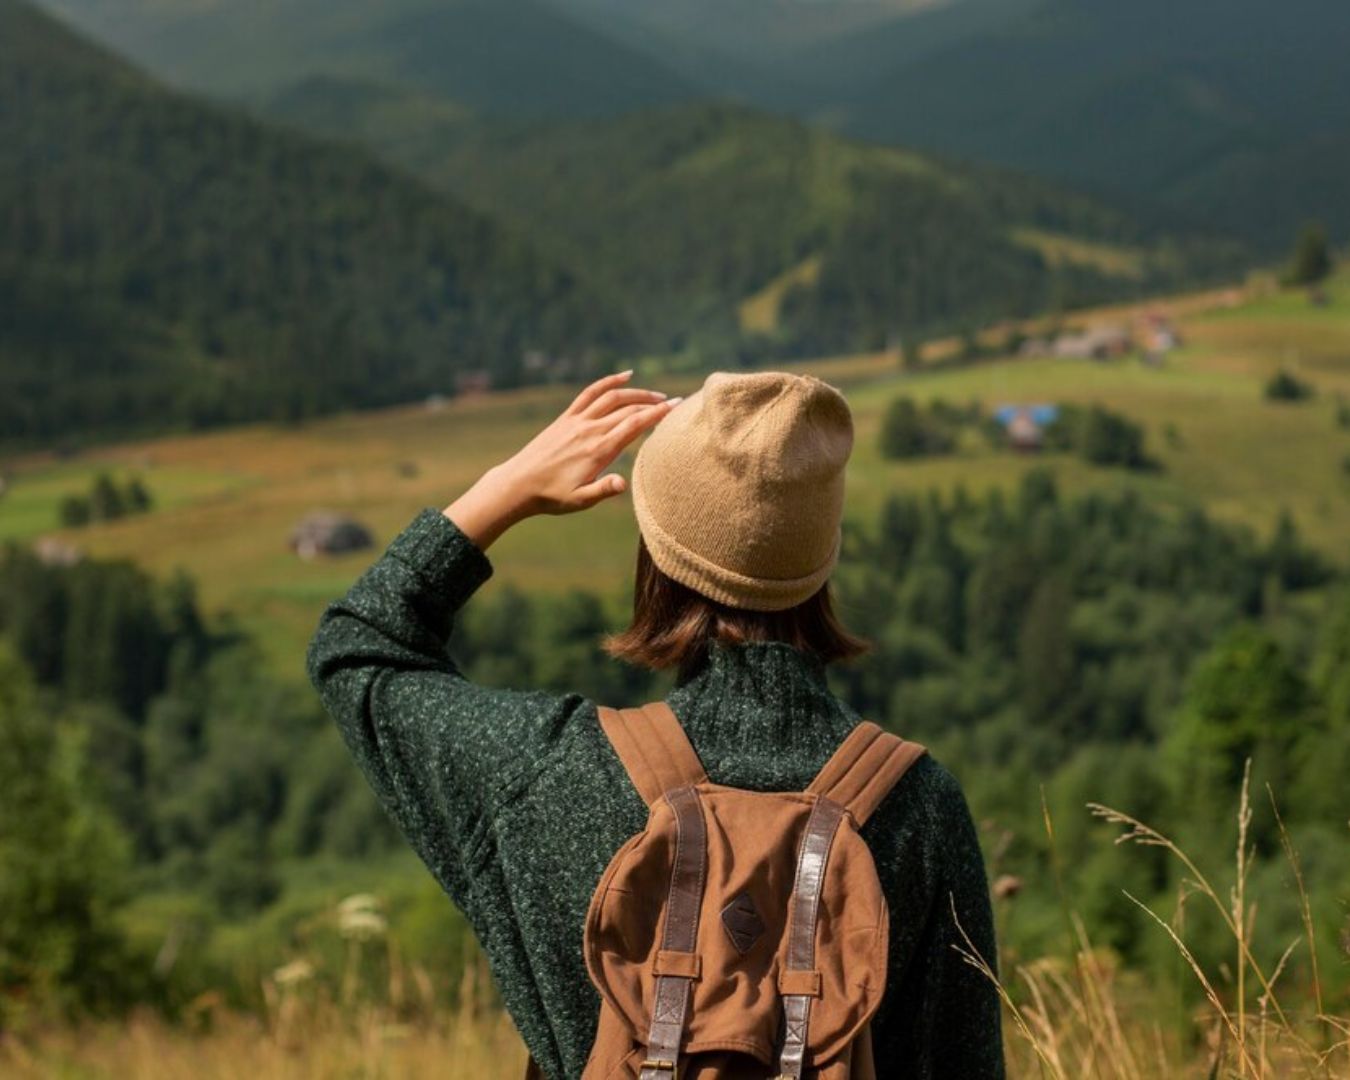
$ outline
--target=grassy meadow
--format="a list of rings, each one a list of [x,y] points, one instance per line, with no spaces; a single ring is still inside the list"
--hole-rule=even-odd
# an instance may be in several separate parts
[[[1259,286],[1071,316],[1072,326],[1121,321],[1154,311],[1172,315],[1185,344],[1158,369],[1130,360],[1099,362],[1017,356],[955,364],[953,342],[929,345],[922,370],[905,373],[893,353],[843,357],[796,365],[845,389],[855,412],[858,439],[849,475],[849,512],[866,520],[893,491],[1011,486],[1026,469],[1048,459],[994,451],[972,438],[953,456],[904,462],[887,461],[878,453],[877,434],[885,408],[898,395],[965,403],[1101,402],[1143,424],[1160,471],[1142,474],[1094,468],[1075,458],[1054,459],[1062,485],[1069,491],[1104,485],[1133,485],[1165,503],[1199,502],[1216,515],[1266,533],[1287,509],[1309,539],[1339,561],[1350,526],[1350,431],[1337,426],[1339,398],[1350,398],[1350,276],[1332,282],[1327,306],[1313,307],[1305,294]],[[307,511],[323,507],[353,514],[386,543],[421,506],[443,506],[487,467],[512,453],[567,402],[574,389],[554,386],[341,416],[296,426],[260,425],[97,448],[70,457],[30,456],[9,462],[9,489],[0,501],[0,541],[56,533],[97,557],[129,557],[160,575],[182,566],[197,580],[207,609],[230,614],[262,640],[277,671],[298,677],[305,643],[319,612],[372,559],[372,552],[302,563],[286,548],[289,531]],[[636,533],[626,498],[576,517],[532,520],[507,535],[492,552],[499,578],[538,592],[583,587],[618,596],[628,577]],[[152,513],[62,532],[57,526],[61,498],[86,491],[99,470],[142,477],[156,502]],[[1283,367],[1314,385],[1316,397],[1295,405],[1264,400],[1265,381]],[[686,375],[664,375],[654,362],[641,381],[673,393],[688,392],[698,381]]]
[[[1339,564],[1350,527],[1350,433],[1342,414],[1350,395],[1350,275],[1332,282],[1325,307],[1265,284],[1073,315],[1068,323],[1086,327],[1166,313],[1182,334],[1183,346],[1155,368],[1132,358],[1107,362],[997,355],[962,363],[957,342],[930,343],[919,370],[905,371],[893,352],[841,357],[796,365],[845,389],[854,410],[858,436],[849,476],[849,513],[868,522],[893,491],[1012,488],[1028,468],[1051,460],[1064,491],[1128,487],[1167,507],[1199,503],[1217,517],[1268,534],[1287,510],[1308,540]],[[128,557],[160,576],[182,567],[198,582],[204,607],[257,636],[278,675],[301,679],[303,650],[320,611],[370,562],[374,552],[302,562],[287,547],[288,532],[307,511],[324,507],[353,514],[385,544],[421,506],[439,506],[524,442],[567,402],[574,388],[556,386],[338,416],[296,426],[258,425],[13,459],[3,466],[0,541],[54,535],[98,557]],[[365,864],[346,861],[288,869],[287,901],[263,920],[218,927],[212,953],[246,974],[233,984],[257,987],[246,1000],[208,991],[172,1020],[150,1009],[116,1021],[37,1027],[0,1039],[0,1075],[22,1078],[291,1079],[520,1076],[525,1052],[493,995],[487,971],[467,929],[409,852]],[[1093,940],[1074,910],[1071,880],[1064,906],[1063,952],[1056,956],[1004,955],[1005,1027],[1011,1075],[1016,1078],[1151,1080],[1178,1077],[1350,1077],[1350,1021],[1327,1015],[1317,988],[1279,986],[1281,969],[1257,965],[1273,946],[1262,937],[1261,896],[1201,889],[1188,901],[1220,911],[1235,940],[1232,961],[1218,970],[1191,970],[1189,954],[1177,950],[1176,986],[1158,987]],[[1100,403],[1142,424],[1157,471],[1102,470],[1069,455],[1021,455],[993,449],[970,431],[952,455],[899,462],[882,458],[878,436],[886,406],[900,395],[965,404]],[[499,578],[536,593],[585,588],[618,599],[626,583],[636,535],[626,498],[583,515],[526,522],[492,550]],[[155,501],[149,513],[74,529],[58,528],[61,500],[87,493],[99,472],[143,480]],[[134,898],[126,916],[134,938],[152,953],[166,947],[165,926],[192,923],[192,900],[171,893]],[[342,898],[358,888],[384,898],[389,919],[375,939],[340,934]],[[1313,398],[1295,403],[1267,401],[1264,384],[1282,368],[1314,386]],[[698,380],[648,361],[641,381],[673,393],[689,392]],[[1202,1008],[1177,1006],[1175,988],[1195,980],[1206,989]],[[1236,978],[1264,989],[1245,1012],[1231,1009]],[[1166,848],[1165,838],[1108,816],[1135,843]],[[1022,916],[1014,896],[997,897],[999,922]],[[298,924],[303,962],[275,965],[295,950]],[[1197,862],[1212,870],[1226,855],[1212,850]],[[1009,326],[987,332],[985,345],[1007,340]]]
[[[1314,951],[1316,936],[1297,851],[1280,824],[1287,864],[1305,912],[1305,936],[1290,943],[1273,966],[1256,958],[1269,952],[1259,893],[1250,887],[1243,860],[1250,826],[1261,809],[1245,779],[1233,823],[1237,851],[1233,889],[1225,896],[1188,853],[1152,825],[1105,806],[1089,805],[1094,817],[1119,830],[1117,844],[1161,849],[1192,873],[1191,892],[1171,921],[1146,908],[1175,947],[1178,977],[1196,980],[1204,992],[1201,1005],[1189,1009],[1168,1002],[1144,976],[1121,965],[1114,953],[1094,942],[1067,895],[1062,894],[1066,951],[1058,957],[1002,957],[997,976],[982,956],[962,948],[963,958],[995,981],[1004,1004],[1004,1030],[1009,1080],[1344,1080],[1350,1076],[1350,1020],[1326,1004],[1314,959],[1311,986],[1280,983],[1293,952]],[[473,945],[450,1009],[436,986],[436,974],[401,949],[378,914],[373,931],[345,934],[347,948],[325,965],[320,950],[259,977],[263,1004],[249,1014],[235,1011],[214,991],[199,996],[175,1024],[148,1010],[114,1022],[39,1028],[0,1038],[0,1075],[21,1080],[110,1080],[114,1078],[224,1080],[247,1075],[255,1080],[410,1080],[427,1076],[512,1080],[523,1075],[528,1055],[495,998],[484,957]],[[1231,936],[1231,962],[1206,970],[1187,949],[1177,930],[1193,906],[1219,911]],[[344,909],[374,903],[373,898],[354,896],[338,904],[333,914],[341,924]],[[1016,899],[994,887],[1000,918]],[[1232,990],[1245,984],[1261,990],[1252,1005]]]

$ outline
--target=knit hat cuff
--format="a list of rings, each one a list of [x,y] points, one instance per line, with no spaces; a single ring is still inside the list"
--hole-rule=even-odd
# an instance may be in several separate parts
[[[632,474],[632,500],[639,529],[654,563],[664,574],[708,598],[734,608],[757,611],[780,611],[796,606],[813,596],[828,580],[838,560],[843,530],[838,531],[830,554],[821,566],[806,576],[793,579],[755,578],[717,565],[680,543],[657,523],[646,500],[642,482],[640,456]]]

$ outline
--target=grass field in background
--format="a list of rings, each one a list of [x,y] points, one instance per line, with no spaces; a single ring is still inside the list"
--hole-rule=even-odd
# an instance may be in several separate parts
[[[203,1080],[408,1080],[427,1076],[515,1080],[523,1075],[526,1051],[493,992],[484,954],[470,942],[460,965],[439,964],[423,942],[399,940],[393,921],[379,918],[357,935],[331,936],[326,950],[311,930],[326,917],[317,912],[283,950],[254,976],[262,998],[252,1013],[230,1009],[222,995],[208,990],[191,1003],[176,1023],[149,1011],[116,1021],[29,1028],[0,1038],[0,1075],[28,1080],[178,1080],[183,1076]],[[1226,912],[1235,955],[1209,971],[1178,943],[1177,979],[1205,989],[1191,1004],[1121,964],[1111,949],[1095,942],[1065,896],[1065,954],[1028,959],[1005,953],[996,975],[979,955],[958,945],[965,959],[997,984],[1004,1008],[1004,1032],[1009,1080],[1344,1080],[1350,1076],[1350,1019],[1325,1000],[1315,965],[1309,977],[1280,979],[1291,953],[1314,947],[1311,916],[1275,967],[1259,891],[1250,889],[1238,854],[1232,891],[1216,889],[1196,870],[1188,904]],[[1153,825],[1094,804],[1093,813],[1116,828],[1128,848],[1155,850],[1194,868],[1193,858]],[[1244,780],[1234,820],[1238,852],[1246,849],[1253,805]],[[1265,991],[1256,1003],[1234,1003],[1234,970]],[[358,900],[369,910],[389,910],[375,896],[352,897],[328,909],[341,934],[343,908]],[[1280,826],[1296,887],[1306,905],[1297,852]],[[461,972],[451,1008],[437,979],[457,966]],[[1014,893],[995,893],[997,910],[1019,903]],[[441,914],[433,921],[442,939],[453,932]],[[310,886],[323,889],[323,871]],[[1170,934],[1164,922],[1154,932]]]
[[[1129,360],[1106,362],[1009,357],[962,366],[943,363],[944,349],[932,348],[929,368],[906,374],[892,353],[792,364],[845,388],[855,413],[858,439],[849,474],[849,514],[865,522],[895,490],[1007,487],[1031,466],[1053,461],[1066,490],[1131,486],[1174,506],[1195,500],[1221,517],[1267,532],[1286,508],[1312,541],[1339,560],[1350,532],[1350,432],[1337,426],[1337,396],[1350,397],[1350,276],[1334,281],[1327,307],[1313,307],[1303,292],[1216,293],[1072,317],[1073,324],[1091,325],[1154,309],[1174,314],[1186,343],[1160,370]],[[489,466],[512,453],[569,401],[576,388],[552,387],[465,398],[434,410],[420,405],[329,418],[294,427],[256,426],[100,448],[63,460],[37,456],[11,461],[9,491],[0,500],[0,538],[28,539],[56,528],[61,497],[86,490],[100,468],[143,477],[157,503],[149,515],[59,533],[93,555],[130,557],[159,575],[182,566],[198,580],[207,609],[230,612],[261,639],[278,672],[299,676],[302,651],[324,602],[339,594],[373,557],[373,552],[303,563],[286,548],[289,531],[306,512],[320,507],[359,517],[383,545],[423,506],[443,506]],[[877,434],[886,404],[901,394],[963,402],[977,397],[988,409],[1002,403],[1099,402],[1141,421],[1162,471],[1142,475],[1095,468],[1072,458],[998,453],[971,439],[955,456],[918,462],[886,462],[877,450]],[[492,549],[498,578],[536,591],[584,587],[617,596],[630,577],[636,531],[625,497],[583,515],[529,520]],[[1317,398],[1302,404],[1271,404],[1262,398],[1263,383],[1283,365],[1316,385]],[[655,376],[639,380],[672,393],[689,392],[699,379]]]

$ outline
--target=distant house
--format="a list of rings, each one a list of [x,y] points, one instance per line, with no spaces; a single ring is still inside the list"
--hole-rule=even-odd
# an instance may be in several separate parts
[[[374,544],[373,536],[367,528],[351,518],[330,511],[317,511],[304,518],[291,533],[289,547],[303,559],[308,560],[321,555],[336,555],[369,548]]]
[[[1060,358],[1106,360],[1125,356],[1134,350],[1135,344],[1129,330],[1122,326],[1098,326],[1079,332],[1063,334],[1053,342],[1052,355]]]
[[[1001,425],[1011,448],[1024,452],[1034,452],[1040,450],[1044,442],[1044,429],[1059,416],[1059,407],[1051,404],[1028,405],[1004,405],[994,411],[994,419]]]
[[[485,393],[492,388],[492,379],[491,372],[486,369],[474,369],[458,372],[455,377],[455,393],[460,396],[468,396]]]
[[[1012,448],[1023,451],[1035,451],[1041,448],[1043,441],[1043,431],[1041,425],[1037,424],[1028,411],[1021,410],[1008,423],[1005,428],[1009,443]]]
[[[526,350],[522,355],[522,367],[524,371],[536,376],[542,376],[556,366],[554,359],[549,353],[542,350]]]
[[[53,536],[46,536],[38,539],[33,546],[34,553],[44,565],[56,567],[68,567],[79,563],[84,557],[82,549],[77,545]]]
[[[1159,313],[1154,313],[1145,317],[1141,322],[1138,337],[1138,342],[1147,362],[1156,365],[1166,358],[1173,350],[1180,347],[1182,341],[1180,333],[1166,316]]]

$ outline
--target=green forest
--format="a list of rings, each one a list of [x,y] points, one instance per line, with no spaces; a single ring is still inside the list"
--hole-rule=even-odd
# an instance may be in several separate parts
[[[1119,850],[1084,808],[1092,800],[1175,827],[1198,851],[1225,851],[1246,761],[1264,806],[1267,784],[1298,846],[1320,920],[1343,922],[1350,867],[1336,854],[1350,806],[1343,778],[1350,769],[1350,580],[1307,547],[1289,520],[1265,538],[1216,522],[1198,510],[1161,511],[1128,494],[1060,495],[1051,472],[1034,469],[1012,494],[894,496],[870,525],[849,529],[837,585],[841,610],[875,647],[863,664],[833,670],[834,687],[860,712],[925,743],[958,770],[979,813],[992,875],[1046,882],[1054,864],[1073,866],[1072,901],[1099,941],[1156,978],[1161,993],[1193,998],[1196,989],[1174,971],[1175,957],[1121,890],[1170,912],[1183,881],[1165,855]],[[379,866],[401,846],[311,695],[297,684],[259,676],[256,647],[226,624],[208,629],[186,577],[157,582],[127,563],[90,561],[58,568],[13,545],[0,560],[0,638],[4,643],[0,738],[13,749],[0,766],[0,888],[9,918],[0,943],[0,1001],[110,1010],[145,1000],[174,1011],[208,988],[226,987],[237,1004],[257,1006],[255,970],[280,965],[313,912],[305,886],[321,866]],[[509,587],[490,589],[468,607],[449,653],[469,676],[494,684],[576,690],[600,702],[631,703],[662,693],[662,681],[605,658],[598,640],[620,620],[625,599],[582,592],[540,599]],[[451,972],[465,960],[467,933],[426,876],[404,870],[381,876],[418,947]],[[1049,890],[1037,889],[1006,912],[1002,946],[1011,960],[1063,947],[1061,915]],[[1258,880],[1287,873],[1269,813],[1253,826]],[[1277,943],[1298,933],[1297,897],[1276,888],[1262,916]],[[1198,915],[1187,927],[1187,944],[1206,961],[1223,957],[1222,929]],[[1343,993],[1347,979],[1334,940],[1324,942],[1323,980]],[[1046,835],[1041,795],[1054,825],[1054,848]]]
[[[241,113],[171,93],[17,0],[0,0],[0,301],[0,442],[46,442],[104,431],[198,427],[260,418],[292,419],[336,409],[403,402],[433,393],[454,393],[456,372],[486,371],[496,385],[516,385],[528,350],[551,356],[557,373],[579,372],[631,339],[623,320],[574,275],[536,253],[524,237],[354,151],[271,130]]]
[[[688,351],[705,364],[883,348],[893,340],[978,329],[999,319],[1148,294],[1218,279],[1244,264],[1241,245],[1215,236],[1162,227],[1103,202],[1026,176],[848,140],[794,120],[728,104],[689,104],[601,119],[543,122],[484,116],[396,87],[317,77],[275,94],[266,113],[306,130],[354,140],[483,210],[517,223],[568,265],[579,267],[631,316],[643,347],[661,353]],[[811,280],[785,286],[775,326],[747,329],[737,316],[740,304],[810,260],[819,267]],[[1052,246],[1028,244],[1027,236],[1074,238],[1107,253],[1096,262],[1057,258]]]
[[[615,0],[397,0],[385,3],[243,0],[228,4],[166,4],[159,0],[43,0],[51,7],[175,84],[257,100],[314,75],[392,84],[496,118],[618,117],[648,108],[708,100],[734,101],[819,124],[845,134],[1025,170],[1083,188],[1189,227],[1204,223],[1272,255],[1298,220],[1322,219],[1340,233],[1350,226],[1345,176],[1350,160],[1350,84],[1343,58],[1350,20],[1342,0],[1289,0],[1278,7],[1259,0],[1132,0],[948,0],[942,3],[720,3],[698,0],[637,4]]]
[[[654,354],[669,366],[705,368],[886,347],[897,340],[977,330],[1000,319],[1165,291],[1231,276],[1247,258],[1238,243],[1156,226],[1095,200],[1025,177],[856,143],[736,105],[690,105],[608,119],[547,124],[476,117],[451,102],[330,79],[311,80],[277,98],[269,112],[320,138],[169,90],[19,0],[0,0],[0,339],[0,443],[80,443],[109,435],[308,416],[454,394],[462,383],[502,387],[605,371],[618,356]],[[747,326],[741,308],[759,296],[767,317]]]

